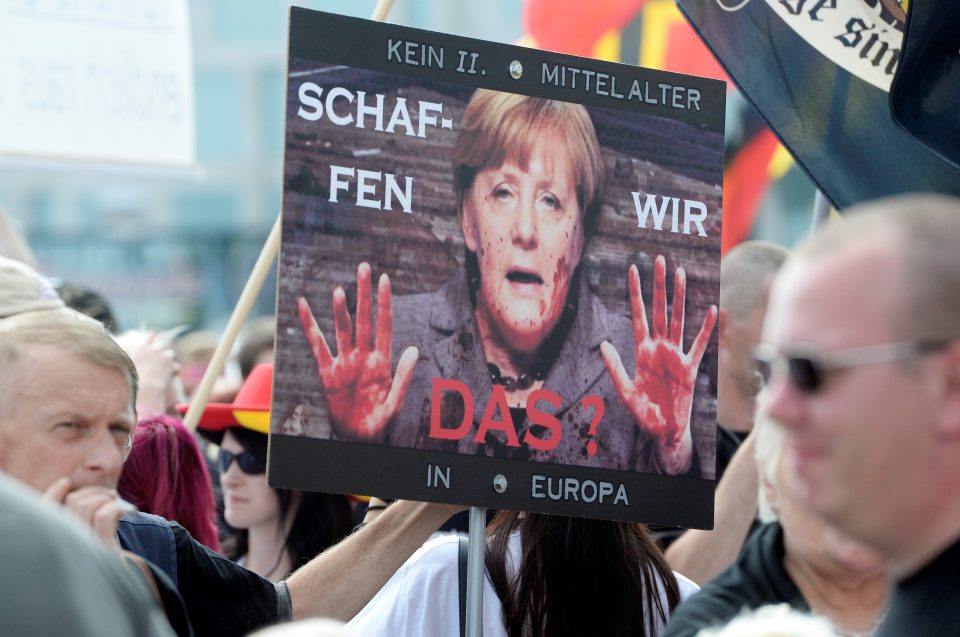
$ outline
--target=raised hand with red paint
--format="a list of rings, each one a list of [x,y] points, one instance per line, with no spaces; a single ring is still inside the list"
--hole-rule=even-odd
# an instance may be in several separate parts
[[[296,301],[300,321],[317,363],[320,381],[323,387],[334,431],[345,438],[368,440],[379,436],[387,424],[401,407],[418,358],[418,348],[409,346],[400,357],[395,374],[392,374],[391,348],[392,328],[391,292],[388,275],[382,274],[378,283],[378,301],[375,340],[373,340],[371,267],[366,263],[361,263],[357,272],[358,290],[355,336],[344,290],[338,286],[332,296],[337,355],[333,356],[306,299],[300,296]]]
[[[683,353],[684,310],[686,280],[683,268],[676,269],[672,317],[668,332],[667,321],[664,256],[657,256],[654,267],[654,281],[652,334],[648,327],[637,267],[633,264],[628,271],[630,300],[636,351],[636,369],[632,379],[628,374],[616,349],[606,340],[601,346],[601,355],[620,399],[631,413],[639,427],[648,433],[658,442],[657,459],[659,466],[667,473],[673,475],[685,472],[691,467],[693,447],[689,424],[698,369],[716,322],[718,312],[716,306],[710,307],[689,352]]]

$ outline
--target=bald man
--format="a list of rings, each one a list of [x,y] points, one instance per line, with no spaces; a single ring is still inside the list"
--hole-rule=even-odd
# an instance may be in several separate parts
[[[749,241],[740,244],[725,255],[721,262],[720,304],[718,344],[717,461],[716,478],[720,479],[734,454],[753,427],[755,400],[759,387],[753,354],[760,337],[767,306],[768,292],[774,276],[789,254],[782,246],[767,241]]]

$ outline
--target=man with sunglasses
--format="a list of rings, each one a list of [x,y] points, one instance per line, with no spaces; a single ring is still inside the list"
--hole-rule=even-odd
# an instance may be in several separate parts
[[[245,635],[256,627],[294,617],[323,615],[349,620],[372,597],[392,574],[457,507],[398,501],[379,518],[276,585],[200,545],[178,524],[143,514],[124,515],[126,508],[117,498],[116,487],[134,425],[137,376],[133,363],[99,323],[65,309],[20,314],[0,321],[0,469],[74,512],[117,552],[122,548],[155,562],[153,570],[169,615],[182,599],[194,631],[199,635]],[[167,578],[175,584],[176,590],[169,591]]]
[[[850,210],[843,222],[831,225],[799,249],[775,281],[759,357],[768,376],[768,415],[787,429],[786,456],[792,486],[801,502],[843,530],[875,547],[885,556],[897,581],[880,635],[954,635],[960,625],[960,607],[953,598],[960,579],[960,258],[960,199],[913,195],[872,202]]]

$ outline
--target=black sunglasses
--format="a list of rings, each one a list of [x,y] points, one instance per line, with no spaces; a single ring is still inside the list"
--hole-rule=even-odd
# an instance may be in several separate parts
[[[875,364],[907,360],[917,358],[941,349],[947,345],[949,341],[922,341],[920,342],[894,342],[826,353],[807,348],[800,348],[791,353],[780,353],[768,345],[759,345],[755,351],[756,368],[765,385],[769,383],[770,377],[775,374],[786,374],[790,381],[797,389],[806,393],[814,393],[822,387],[825,381],[826,372]]]
[[[223,474],[227,472],[235,459],[241,471],[247,474],[254,475],[266,473],[267,464],[265,458],[261,458],[249,451],[244,451],[240,453],[236,454],[221,448],[220,452],[218,465],[220,473]]]

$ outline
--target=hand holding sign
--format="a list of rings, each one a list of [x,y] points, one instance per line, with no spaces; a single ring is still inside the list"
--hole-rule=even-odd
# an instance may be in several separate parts
[[[358,294],[355,338],[344,291],[338,286],[333,293],[333,309],[338,356],[333,356],[305,298],[299,296],[297,304],[300,321],[317,363],[319,375],[327,401],[333,428],[339,435],[351,439],[369,439],[377,437],[399,409],[408,388],[418,356],[417,347],[408,347],[400,357],[395,375],[391,376],[391,343],[392,323],[390,280],[385,273],[379,278],[376,335],[373,343],[371,271],[369,264],[361,263],[358,269]]]
[[[625,370],[618,352],[608,341],[601,344],[601,354],[620,399],[632,414],[637,424],[658,441],[657,460],[666,473],[677,474],[688,470],[692,461],[692,441],[689,426],[694,390],[698,369],[717,318],[717,309],[712,305],[689,352],[683,353],[683,334],[686,279],[683,268],[676,269],[672,319],[668,333],[666,314],[665,263],[663,256],[658,256],[654,265],[653,324],[652,335],[648,330],[638,271],[635,265],[630,267],[628,277],[636,352],[636,369],[632,380]]]

